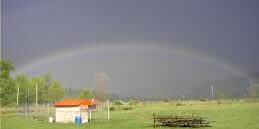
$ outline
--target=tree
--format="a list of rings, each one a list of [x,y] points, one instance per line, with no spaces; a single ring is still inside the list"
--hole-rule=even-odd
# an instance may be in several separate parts
[[[256,98],[256,87],[253,85],[249,87],[248,92],[248,97],[251,98]]]
[[[6,79],[2,79],[1,77],[0,82],[0,98],[1,98],[0,102],[1,106],[6,106],[10,104],[15,102],[15,97],[16,93],[15,82],[10,78]]]
[[[5,78],[6,79],[10,78],[10,72],[15,70],[15,68],[13,64],[10,60],[5,60],[1,59],[0,62],[0,67],[1,73],[0,74],[0,78]]]
[[[20,74],[22,75],[17,75],[15,82],[16,81],[17,90],[19,86],[19,103],[23,104],[25,103],[27,98],[26,99],[27,95],[27,91],[29,87],[30,89],[30,81],[27,76],[26,74]]]
[[[53,82],[49,88],[48,91],[48,98],[49,102],[52,102],[53,103],[60,100],[64,97],[65,92],[63,86],[57,81],[53,81]]]
[[[51,74],[48,73],[48,74],[43,75],[42,78],[44,81],[44,88],[46,92],[46,96],[49,96],[48,95],[48,90],[51,85],[53,81]],[[48,99],[46,99],[46,102],[48,102]],[[46,98],[47,98],[48,97],[46,97]]]
[[[65,90],[65,97],[68,98],[78,98],[79,95],[81,90],[79,89],[74,89],[70,87],[66,89]]]
[[[93,98],[93,94],[92,90],[91,90],[87,88],[86,88],[82,90],[81,91],[79,97],[81,98],[85,98],[89,99]]]
[[[34,89],[33,93],[34,91],[33,95],[37,95],[35,94],[36,92],[35,93],[36,89],[36,85],[37,85],[38,97],[38,103],[42,103],[47,102],[47,94],[48,90],[47,92],[48,89],[46,88],[45,81],[43,78],[44,77],[33,77],[31,81],[31,88]],[[35,99],[35,96],[34,97]]]
[[[5,106],[12,103],[13,102],[15,102],[15,97],[16,91],[15,84],[14,80],[10,77],[10,72],[14,71],[15,69],[14,65],[13,64],[10,60],[0,60],[0,91],[1,103],[0,101],[1,106]]]
[[[256,93],[259,93],[259,73],[258,71],[253,73],[250,75],[250,77],[249,81],[250,85],[247,92],[247,96],[250,98],[257,98],[259,95],[259,94]]]

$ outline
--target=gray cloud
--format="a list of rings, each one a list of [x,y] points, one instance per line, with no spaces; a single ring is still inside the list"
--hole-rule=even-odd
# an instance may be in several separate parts
[[[258,52],[259,30],[258,1],[254,0],[244,1],[240,0],[194,1],[166,1],[146,0],[140,1],[136,0],[124,1],[119,0],[103,1],[88,0],[68,1],[58,1],[46,0],[42,1],[28,0],[23,1],[15,0],[3,0],[2,19],[2,43],[3,57],[14,61],[17,69],[22,69],[28,67],[37,62],[38,64],[47,58],[51,58],[55,61],[43,63],[24,72],[34,75],[50,72],[63,82],[67,86],[73,87],[87,84],[92,85],[93,75],[97,70],[111,73],[113,76],[112,83],[112,90],[124,93],[134,93],[132,92],[125,92],[132,90],[137,87],[154,87],[158,85],[166,87],[175,87],[179,90],[183,87],[187,87],[195,83],[198,85],[214,78],[229,76],[234,73],[232,70],[217,64],[219,62],[248,73],[254,72],[259,70]],[[174,50],[179,49],[198,53],[216,61],[216,64],[202,60],[198,58],[159,52],[147,49],[139,48],[128,50],[116,50],[110,52],[105,50],[111,50],[105,46],[115,46],[113,45],[126,46],[148,46],[153,45]],[[80,48],[100,47],[104,46],[104,51],[95,52],[95,55],[80,54],[55,60],[55,55],[65,54]],[[143,93],[144,89],[139,91]]]

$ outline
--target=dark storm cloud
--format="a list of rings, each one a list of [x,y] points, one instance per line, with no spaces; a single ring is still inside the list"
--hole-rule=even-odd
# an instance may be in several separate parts
[[[232,63],[251,70],[258,70],[258,61],[255,59],[258,54],[258,40],[259,27],[257,23],[259,22],[257,5],[259,4],[256,0],[240,1],[235,0],[233,1],[170,1],[131,1],[120,1],[116,0],[110,1],[86,1],[82,0],[72,1],[62,0],[58,1],[46,0],[42,1],[28,0],[23,1],[15,0],[3,0],[3,55],[7,58],[13,59],[18,66],[24,64],[28,63],[33,59],[42,57],[44,55],[51,55],[63,49],[71,49],[90,44],[91,41],[123,41],[137,41],[135,42],[150,41],[163,45],[171,45],[171,44],[193,49],[214,56],[220,57]]]
[[[256,0],[218,0],[212,1],[198,0],[194,1],[176,0],[166,0],[162,1],[154,0],[102,0],[98,1],[94,0],[59,0],[55,1],[51,0],[2,0],[2,43],[3,57],[14,61],[18,69],[46,58],[58,55],[62,52],[77,50],[77,48],[88,48],[100,46],[132,45],[136,46],[140,44],[145,46],[155,45],[159,47],[167,48],[171,49],[180,48],[187,51],[193,51],[222,62],[238,68],[249,73],[259,70],[258,50],[259,32],[259,10],[257,6],[259,2]],[[82,65],[70,63],[62,60],[53,64],[46,63],[46,65],[30,71],[24,71],[32,75],[44,73],[50,69],[61,81],[66,81],[68,77],[62,76],[62,70],[58,71],[54,69],[58,66],[62,66],[82,68],[84,66],[98,70],[98,69],[89,65],[97,65],[99,60],[106,56],[115,63],[113,67],[108,61],[99,67],[106,70],[109,69],[118,74],[118,70],[114,69],[114,66],[121,67],[115,64],[120,64],[121,60],[126,57],[118,57],[109,52],[104,55],[101,53],[94,59],[81,56],[73,56],[74,59],[66,58],[69,60],[82,61]],[[169,65],[163,68],[162,66],[177,61],[174,57],[171,62],[161,61],[163,63],[156,67],[150,66],[150,69],[156,68],[160,71],[164,71],[171,68]],[[73,78],[71,82],[65,83],[68,85],[83,85],[82,78]],[[140,58],[132,61],[142,62],[153,53],[147,52],[148,55],[136,54],[134,55]],[[144,77],[143,71],[135,73],[143,79],[149,79],[155,77]],[[165,82],[168,85],[172,83],[168,77]],[[153,58],[152,62],[158,62],[160,58]],[[86,60],[93,60],[88,66]],[[164,77],[172,76],[170,72]],[[188,59],[194,63],[196,59]],[[142,68],[141,63],[135,66],[141,66],[138,70]],[[170,56],[170,54],[161,54],[164,56]],[[132,71],[135,67],[128,67]],[[89,74],[88,81],[92,79]],[[91,71],[91,76],[96,71]],[[205,64],[201,60],[199,64]],[[125,77],[121,80],[127,81]],[[128,66],[124,63],[122,66]],[[187,74],[186,71],[181,74]],[[158,85],[159,81],[155,81]]]

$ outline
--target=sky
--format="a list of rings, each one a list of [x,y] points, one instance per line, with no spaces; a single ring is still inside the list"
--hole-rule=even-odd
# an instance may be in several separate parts
[[[259,52],[259,10],[257,6],[259,3],[257,0],[197,0],[193,1],[183,0],[83,0],[2,0],[2,57],[13,61],[16,67],[16,74],[25,73],[31,76],[51,73],[53,77],[61,81],[67,87],[90,87],[94,88],[95,82],[94,76],[96,72],[104,72],[111,76],[109,86],[109,91],[124,95],[148,95],[159,89],[168,94],[188,92],[189,88],[201,85],[208,85],[216,80],[231,78],[235,76],[243,77],[254,72],[259,71],[259,62],[258,58]]]

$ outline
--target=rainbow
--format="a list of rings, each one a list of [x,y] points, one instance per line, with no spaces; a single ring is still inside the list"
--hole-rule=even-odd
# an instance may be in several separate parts
[[[96,53],[104,53],[112,51],[124,50],[133,49],[146,49],[154,51],[159,51],[163,52],[176,54],[185,56],[204,61],[209,63],[213,63],[219,65],[219,66],[228,70],[237,75],[243,76],[247,76],[248,75],[237,67],[226,63],[224,63],[224,61],[219,59],[215,57],[208,57],[207,55],[189,50],[184,49],[177,47],[168,47],[155,44],[148,45],[143,43],[141,44],[132,43],[124,44],[119,44],[105,43],[109,45],[101,44],[102,45],[85,46],[71,50],[64,50],[50,56],[46,56],[32,61],[18,68],[17,69],[17,73],[25,72],[48,64],[56,61],[65,60],[65,59],[74,57],[80,55],[84,55]]]

